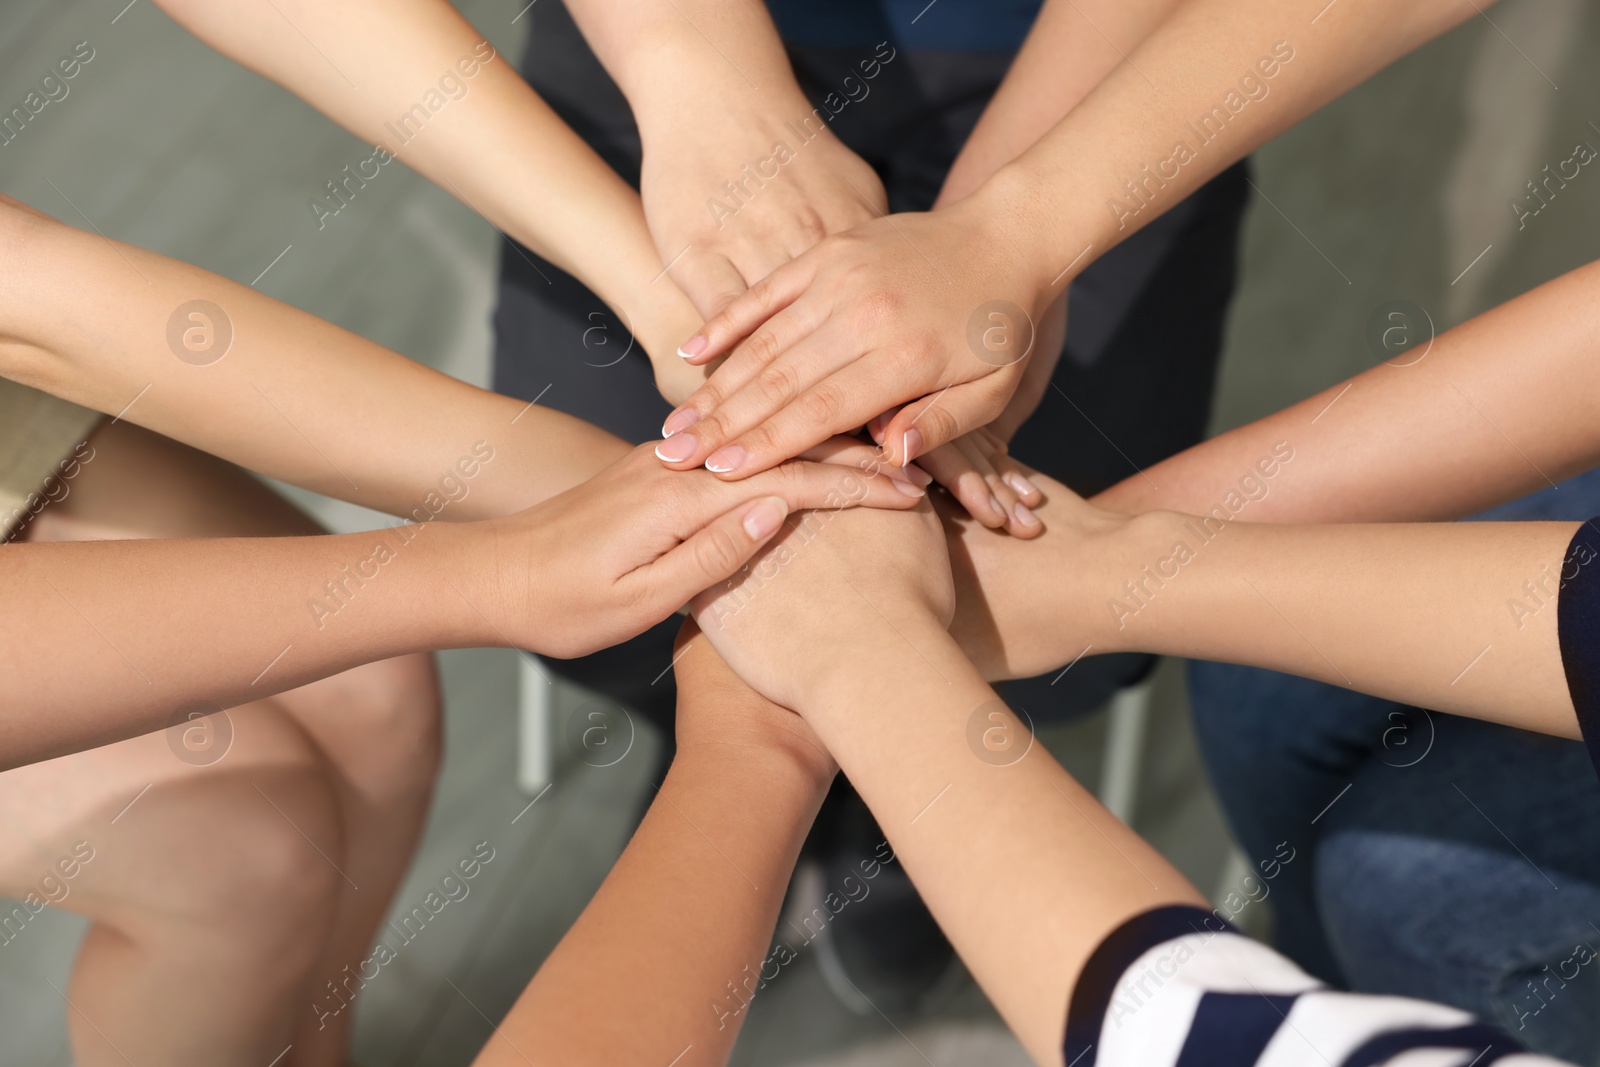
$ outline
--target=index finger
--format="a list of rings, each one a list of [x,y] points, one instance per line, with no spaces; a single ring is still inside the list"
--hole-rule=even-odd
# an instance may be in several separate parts
[[[679,347],[678,354],[695,365],[703,364],[725,353],[764,322],[799,297],[809,285],[812,277],[809,256],[784,264],[738,296],[709,318],[696,333]]]

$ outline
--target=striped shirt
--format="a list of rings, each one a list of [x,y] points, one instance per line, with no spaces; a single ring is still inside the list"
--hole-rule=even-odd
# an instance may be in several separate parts
[[[1329,989],[1269,948],[1242,935],[1211,912],[1188,906],[1167,906],[1136,916],[1111,933],[1090,958],[1073,992],[1067,1018],[1064,1057],[1066,1067],[1379,1067],[1560,1067],[1560,1061],[1529,1053],[1511,1037],[1457,1009],[1409,998],[1355,994]]]

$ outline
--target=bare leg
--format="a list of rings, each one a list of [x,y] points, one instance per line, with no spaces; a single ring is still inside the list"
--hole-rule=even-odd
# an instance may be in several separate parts
[[[267,954],[263,966],[300,968],[297,986],[282,980],[270,987],[246,973],[199,987],[207,1002],[231,997],[261,999],[249,1021],[278,1044],[261,1060],[243,1025],[235,1027],[244,1061],[266,1063],[293,1042],[283,1065],[343,1064],[351,1011],[326,1014],[325,987],[363,959],[420,835],[439,758],[439,699],[431,656],[414,656],[366,666],[262,702],[280,732],[294,734],[305,752],[295,777],[317,779],[320,788],[293,788],[298,803],[321,793],[331,805],[331,813],[306,812],[313,827],[290,828],[316,860],[265,871],[250,864],[275,857],[251,836],[262,827],[225,831],[228,816],[242,819],[235,807],[216,807],[216,850],[250,852],[239,864],[265,897],[260,906],[298,915],[298,925],[252,943],[236,942],[238,954]],[[121,537],[276,536],[318,532],[312,521],[254,479],[221,461],[126,424],[106,425],[90,439],[96,453],[73,482],[68,497],[44,511],[28,533],[33,540]],[[92,986],[121,1019],[182,1030],[200,1001],[179,1002],[161,983],[128,976],[159,966],[128,934],[135,918],[123,914],[114,927],[100,922],[80,958],[79,976],[106,970],[119,979]],[[250,780],[245,734],[237,721],[234,748],[209,771],[244,774],[242,799],[252,799],[282,825],[300,822],[260,801],[283,802],[266,783]],[[185,811],[206,805],[204,797],[175,793],[164,824],[172,837],[151,845],[153,854],[189,846]],[[75,1016],[74,1043],[84,1064],[98,1063],[86,1051],[98,1040],[113,1062],[124,1062],[86,1019],[100,1020],[94,1003]],[[151,756],[179,765],[173,788],[209,779],[175,757],[164,734],[125,743],[149,746]],[[176,960],[217,942],[207,932],[163,939],[161,950]],[[174,911],[168,897],[145,902],[132,895],[129,912]],[[234,861],[214,854],[207,869],[216,887],[230,882],[221,869]],[[331,874],[327,900],[316,900],[318,880]],[[260,920],[248,908],[233,907],[241,923]],[[208,1046],[207,1062],[216,1062],[225,1043]],[[329,912],[323,925],[307,917],[321,907]],[[293,843],[279,842],[278,857],[294,852]],[[182,1058],[162,1051],[154,1060],[176,1062]],[[40,765],[59,769],[77,756]],[[156,795],[153,787],[133,811]],[[122,745],[97,751],[117,754]]]

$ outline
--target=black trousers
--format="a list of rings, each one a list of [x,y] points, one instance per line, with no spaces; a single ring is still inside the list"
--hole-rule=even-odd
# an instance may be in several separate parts
[[[1068,334],[1053,386],[1012,443],[1014,455],[1082,493],[1092,494],[1202,439],[1208,421],[1227,307],[1235,286],[1237,238],[1247,194],[1244,163],[1229,170],[1089,267],[1070,288]],[[494,385],[501,392],[568,411],[635,443],[656,439],[669,407],[656,392],[649,364],[602,302],[577,281],[526,249],[505,248],[495,327]],[[833,120],[834,133],[876,169],[886,185],[891,211],[928,210],[953,160],[1009,66],[1009,53],[900,50],[870,83],[867,95],[851,101]],[[626,100],[591,52],[564,7],[548,0],[529,10],[531,41],[522,69],[530,84],[622,175],[637,187],[641,152],[638,133]],[[552,670],[638,711],[670,730],[674,697],[668,666],[676,618],[625,644],[579,660],[551,663]],[[1039,722],[1093,708],[1149,669],[1149,657],[1116,655],[1084,659],[1054,687],[1045,679],[1012,683],[1006,695]],[[789,56],[804,91],[819,105],[874,49],[792,48]]]

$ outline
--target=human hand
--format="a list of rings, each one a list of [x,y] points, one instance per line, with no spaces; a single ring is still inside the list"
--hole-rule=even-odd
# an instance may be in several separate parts
[[[813,108],[789,78],[785,87],[756,96],[743,90],[730,96],[725,87],[691,78],[665,98],[645,106],[640,123],[642,147],[641,196],[651,233],[671,277],[704,318],[718,313],[750,286],[826,237],[883,214],[888,206],[883,186],[873,169],[812,116]],[[806,141],[799,134],[819,126]]]
[[[1044,528],[1033,510],[1043,497],[1028,477],[1029,470],[1009,456],[1007,443],[987,427],[982,427],[928,452],[915,464],[955,497],[968,513],[985,527],[1003,528],[1013,536],[1028,539],[1038,536]],[[885,413],[868,424],[868,433],[881,445],[891,413]]]
[[[1103,599],[1123,580],[1139,579],[1137,563],[1121,560],[1129,526],[1138,519],[1106,512],[1090,504],[1062,484],[1019,464],[1027,477],[1041,487],[1043,499],[1036,511],[1048,531],[1030,543],[985,527],[947,501],[936,503],[944,526],[958,605],[950,630],[979,671],[990,681],[1030,677],[1064,666],[1091,646],[1105,644],[1100,635],[1107,623]]]
[[[907,642],[907,635],[931,625],[943,631],[954,610],[954,592],[939,523],[930,507],[919,506],[908,512],[818,510],[788,521],[786,532],[729,580],[707,589],[692,602],[690,609],[713,644],[739,675],[769,699],[804,714],[819,682],[838,664],[857,664],[887,642]]]
[[[733,753],[742,765],[752,760],[774,757],[800,770],[823,789],[837,772],[837,764],[807,723],[799,715],[766,699],[754,690],[723,660],[692,618],[684,622],[675,643],[673,661],[678,693],[675,738],[680,758],[705,752],[725,756]]]
[[[486,619],[510,643],[562,658],[587,654],[633,636],[671,615],[702,589],[729,578],[776,533],[789,513],[817,507],[838,511],[859,506],[904,510],[914,507],[925,494],[922,488],[872,470],[873,449],[863,443],[830,442],[811,454],[815,460],[796,461],[748,482],[724,483],[703,472],[668,472],[641,446],[584,483],[516,515],[466,528],[475,539],[468,551],[470,604],[488,605]]]
[[[1046,309],[1038,325],[1034,352],[1025,362],[1023,374],[1016,390],[999,416],[986,428],[1002,441],[1009,443],[1021,426],[1033,415],[1048,389],[1063,352],[1067,329],[1067,294],[1064,290]]]
[[[1031,264],[1015,218],[975,196],[936,213],[887,216],[831,237],[764,279],[710,320],[682,349],[697,364],[728,354],[725,364],[667,420],[664,431],[672,435],[664,459],[678,470],[701,464],[731,478],[745,477],[904,403],[886,427],[885,448],[892,463],[903,464],[997,417],[1019,384],[1040,314],[1053,297],[1037,265]]]

